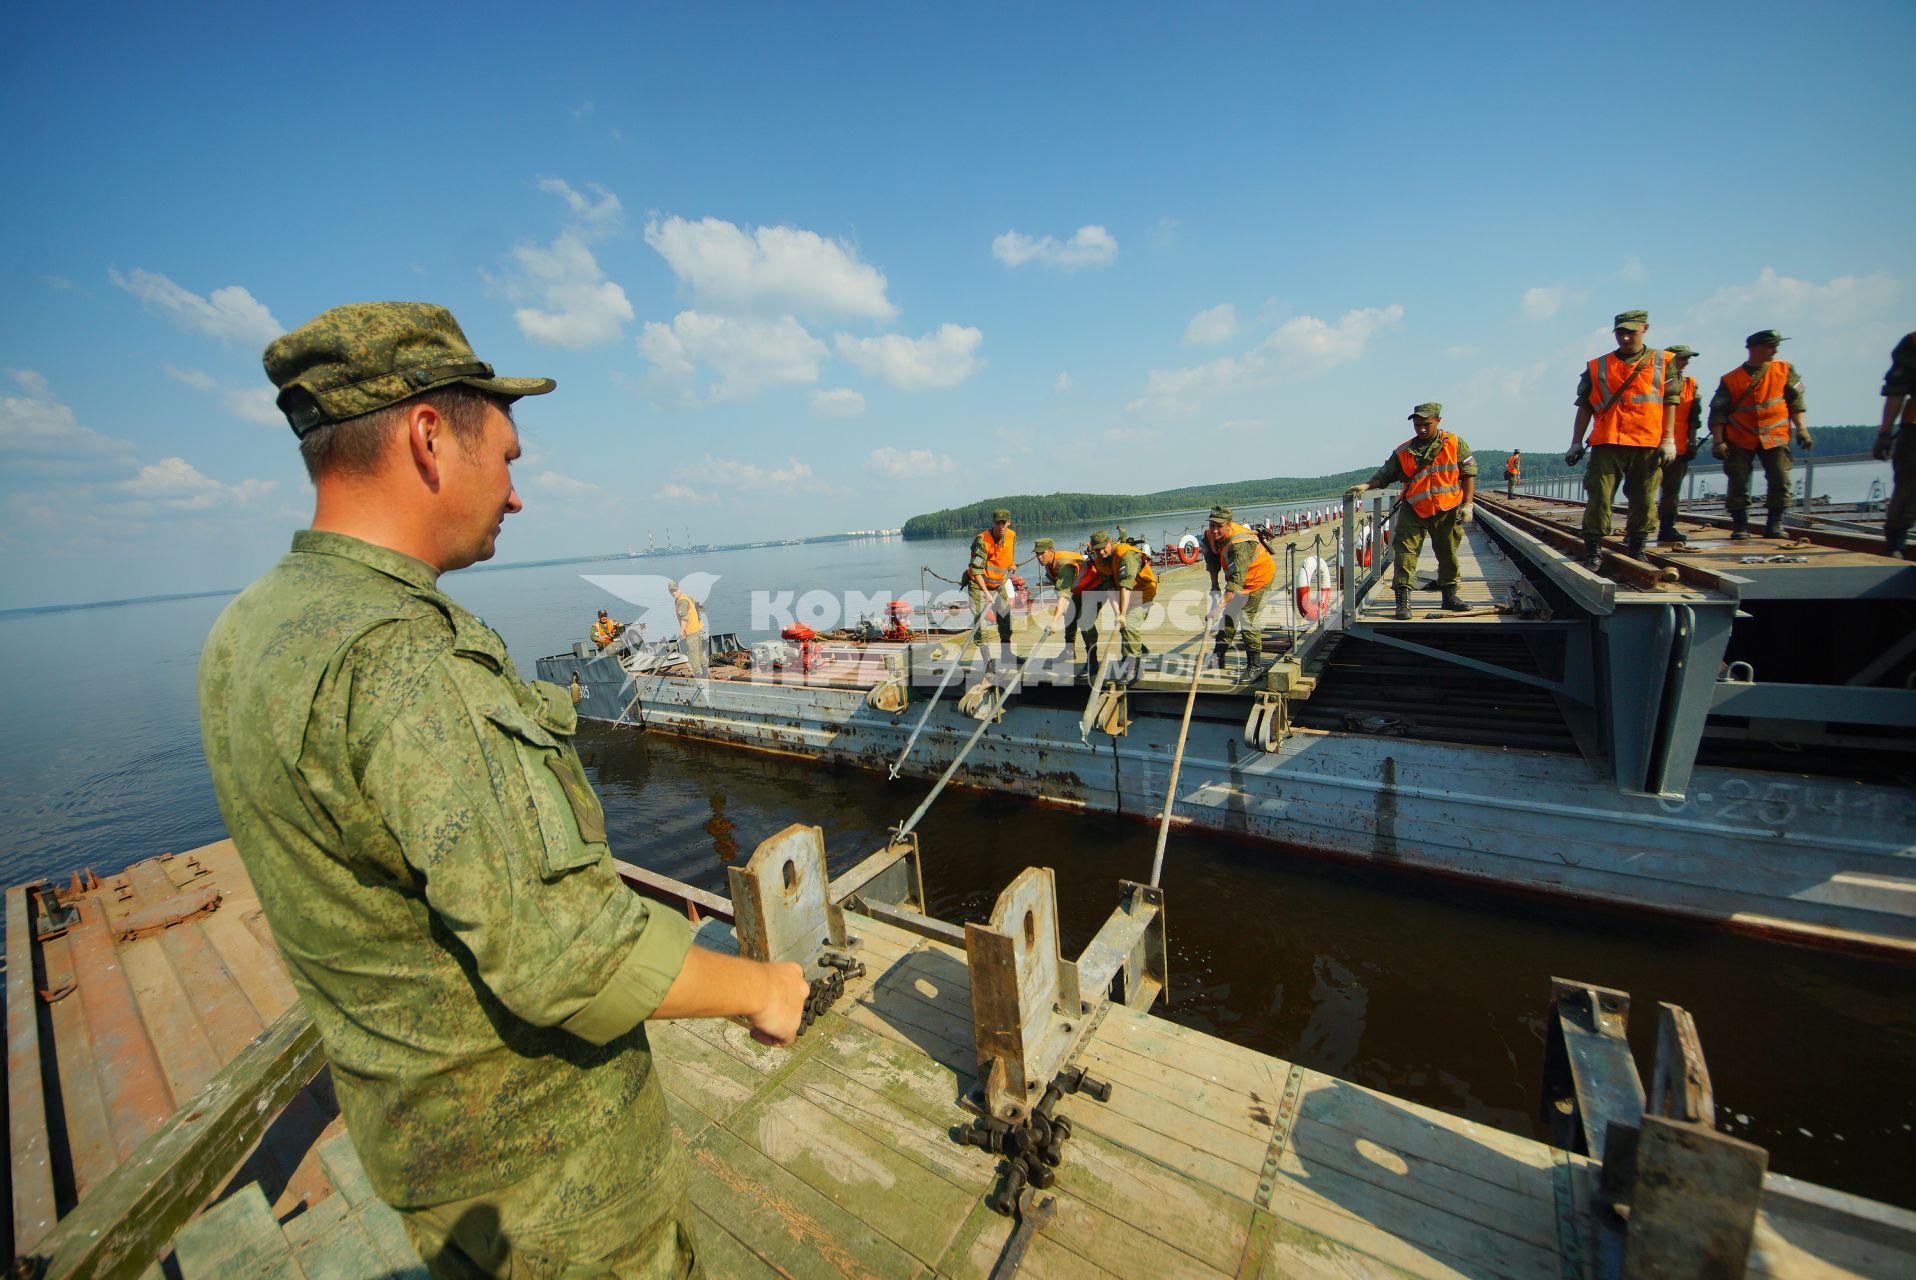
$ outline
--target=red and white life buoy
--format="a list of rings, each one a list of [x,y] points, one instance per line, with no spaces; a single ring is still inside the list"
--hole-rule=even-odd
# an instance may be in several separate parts
[[[1180,562],[1187,565],[1195,563],[1199,560],[1201,552],[1198,538],[1191,534],[1187,534],[1179,542],[1177,552]]]
[[[1323,616],[1329,604],[1331,593],[1331,577],[1329,564],[1315,556],[1309,556],[1300,566],[1295,587],[1296,607],[1305,618],[1315,620]]]
[[[1368,569],[1372,565],[1373,559],[1374,525],[1367,521],[1363,523],[1359,540],[1359,555],[1361,567]]]

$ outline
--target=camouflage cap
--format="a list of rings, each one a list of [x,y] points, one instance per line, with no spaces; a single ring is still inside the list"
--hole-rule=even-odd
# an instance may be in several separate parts
[[[1103,530],[1098,530],[1089,537],[1089,546],[1094,550],[1107,546],[1112,542],[1110,534]]]
[[[680,582],[675,581],[668,581],[668,591],[675,594],[680,592]]]
[[[1649,313],[1645,310],[1631,310],[1617,314],[1613,321],[1613,328],[1639,331],[1647,328],[1649,321]]]
[[[1687,345],[1680,344],[1664,348],[1667,354],[1674,357],[1693,357],[1698,353]]]
[[[1443,406],[1440,402],[1424,402],[1417,405],[1407,417],[1411,419],[1420,419],[1432,420],[1441,419]]]
[[[360,416],[456,382],[511,399],[550,392],[557,384],[549,378],[497,378],[491,365],[478,360],[456,320],[445,307],[427,303],[387,302],[351,304],[333,308],[268,344],[262,360],[268,377],[280,390],[276,403],[299,438],[320,426]]]
[[[991,518],[994,523],[1001,521],[1008,522],[1012,519],[1010,510],[1003,508],[995,508],[991,514]]]
[[[1035,540],[1033,547],[1034,554],[1055,551],[1054,539],[1041,537]]]
[[[1234,520],[1234,513],[1230,507],[1220,504],[1212,507],[1209,513],[1209,521],[1216,523],[1228,523]]]
[[[1771,329],[1767,329],[1750,334],[1746,339],[1746,346],[1769,345],[1777,345],[1788,339],[1778,331]]]

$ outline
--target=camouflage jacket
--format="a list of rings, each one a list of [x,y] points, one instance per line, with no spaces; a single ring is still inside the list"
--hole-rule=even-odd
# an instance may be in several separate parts
[[[428,1205],[493,1190],[534,1174],[609,1188],[645,1178],[670,1151],[655,1108],[633,1106],[652,1073],[644,1021],[678,974],[691,940],[687,921],[634,895],[614,873],[600,809],[570,740],[578,722],[568,695],[555,684],[521,682],[498,635],[437,589],[435,571],[423,562],[340,534],[301,531],[287,557],[225,608],[202,653],[199,681],[203,742],[219,804],[293,979],[325,1042],[343,1115],[375,1189],[396,1207]]]

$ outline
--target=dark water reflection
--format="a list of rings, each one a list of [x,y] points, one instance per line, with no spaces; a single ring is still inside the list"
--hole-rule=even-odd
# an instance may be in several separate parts
[[[1545,1137],[1537,1119],[1548,986],[1552,974],[1623,988],[1634,996],[1639,1062],[1650,1062],[1655,1001],[1680,1003],[1696,1017],[1715,1084],[1721,1128],[1770,1148],[1773,1169],[1902,1204],[1915,1204],[1916,972],[1910,966],[1795,948],[1662,922],[1321,861],[1299,853],[1188,833],[1173,834],[1165,867],[1173,997],[1165,1016],[1232,1041],[1513,1132]],[[883,844],[886,829],[909,813],[928,785],[800,760],[594,725],[582,735],[620,855],[702,887],[726,892],[725,868],[789,822],[822,825],[834,875]],[[1028,864],[1055,868],[1066,952],[1080,950],[1115,905],[1117,879],[1148,876],[1156,832],[1144,823],[1035,807],[983,792],[948,791],[920,827],[932,911],[947,920],[983,919],[1003,886]]]

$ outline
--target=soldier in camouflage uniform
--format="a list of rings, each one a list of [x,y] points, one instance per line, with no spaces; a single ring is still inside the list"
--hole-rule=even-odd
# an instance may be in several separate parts
[[[1892,461],[1893,490],[1885,512],[1885,552],[1892,556],[1904,556],[1909,528],[1916,522],[1916,332],[1905,335],[1892,352],[1892,362],[1883,382],[1884,405],[1879,434],[1871,450],[1878,459]]]
[[[1390,534],[1394,551],[1393,588],[1396,620],[1412,618],[1410,601],[1417,561],[1427,535],[1437,560],[1437,578],[1420,589],[1438,588],[1442,608],[1451,612],[1469,611],[1458,593],[1461,572],[1459,552],[1464,536],[1463,526],[1472,519],[1475,484],[1479,469],[1469,446],[1457,435],[1440,429],[1442,403],[1424,401],[1409,414],[1414,436],[1399,446],[1371,478],[1346,490],[1348,498],[1402,481],[1405,490]]]
[[[1063,623],[1063,657],[1069,662],[1075,662],[1075,644],[1081,621],[1087,624],[1086,633],[1087,646],[1096,646],[1094,619],[1081,619],[1082,592],[1099,582],[1095,568],[1088,567],[1086,555],[1076,552],[1059,552],[1052,538],[1038,538],[1033,545],[1035,558],[1057,595],[1057,604],[1052,623]]]
[[[1096,621],[1101,603],[1111,602],[1120,634],[1121,661],[1113,677],[1123,683],[1135,682],[1141,673],[1141,657],[1150,651],[1143,643],[1135,622],[1145,609],[1132,610],[1133,603],[1148,606],[1156,598],[1157,574],[1139,549],[1129,544],[1115,541],[1107,531],[1094,531],[1089,540],[1090,561],[1100,580],[1097,590],[1088,590],[1083,597],[1084,620],[1081,626],[1087,645],[1088,660],[1098,661]]]
[[[1748,540],[1748,512],[1753,468],[1760,465],[1766,477],[1766,521],[1763,537],[1783,538],[1783,518],[1791,500],[1792,439],[1798,448],[1811,449],[1814,441],[1805,424],[1806,402],[1800,372],[1790,362],[1776,359],[1781,342],[1789,340],[1774,329],[1755,332],[1746,338],[1747,361],[1721,378],[1709,407],[1709,425],[1715,440],[1711,453],[1723,461],[1727,482],[1725,506],[1732,522],[1731,540]]]
[[[199,694],[203,742],[217,798],[293,980],[324,1041],[342,1113],[373,1188],[398,1210],[433,1277],[698,1275],[682,1157],[673,1141],[643,1022],[648,1018],[744,1015],[765,1043],[791,1042],[808,988],[797,965],[764,966],[691,947],[688,922],[627,890],[613,868],[602,811],[572,744],[577,714],[566,689],[520,679],[500,637],[439,589],[439,574],[489,558],[505,517],[521,508],[508,467],[519,451],[510,404],[554,389],[550,380],[501,378],[475,356],[449,311],[425,304],[387,303],[338,307],[270,344],[264,362],[316,485],[316,515],[283,560],[224,609],[202,653]]]
[[[1007,579],[1015,563],[1015,531],[1010,527],[1011,515],[1008,509],[999,508],[992,511],[992,528],[975,536],[970,548],[968,565],[963,576],[974,616],[974,630],[981,632],[984,615],[991,602],[995,602],[996,626],[1000,641],[999,660],[1008,664],[1012,658],[1011,588]]]
[[[1209,513],[1206,534],[1199,542],[1213,592],[1221,592],[1219,621],[1213,651],[1214,664],[1221,670],[1234,639],[1241,634],[1246,656],[1246,675],[1254,674],[1262,659],[1261,611],[1275,577],[1275,560],[1250,528],[1235,521],[1232,508],[1216,504]]]
[[[1697,395],[1696,380],[1685,372],[1696,353],[1689,345],[1677,344],[1666,349],[1670,368],[1669,377],[1678,384],[1676,427],[1676,453],[1674,459],[1662,463],[1658,509],[1658,530],[1656,541],[1659,545],[1684,545],[1688,539],[1676,526],[1681,491],[1689,466],[1698,453],[1702,403]]]
[[[1617,349],[1587,362],[1578,384],[1572,443],[1565,455],[1566,465],[1574,466],[1588,453],[1584,482],[1583,564],[1594,573],[1602,568],[1602,543],[1611,532],[1615,494],[1620,484],[1626,497],[1625,551],[1632,557],[1643,555],[1657,501],[1662,467],[1677,457],[1675,414],[1681,395],[1682,379],[1670,378],[1666,353],[1647,344],[1649,312],[1635,309],[1615,315],[1612,325]],[[1591,432],[1587,451],[1584,440],[1586,428]]]

